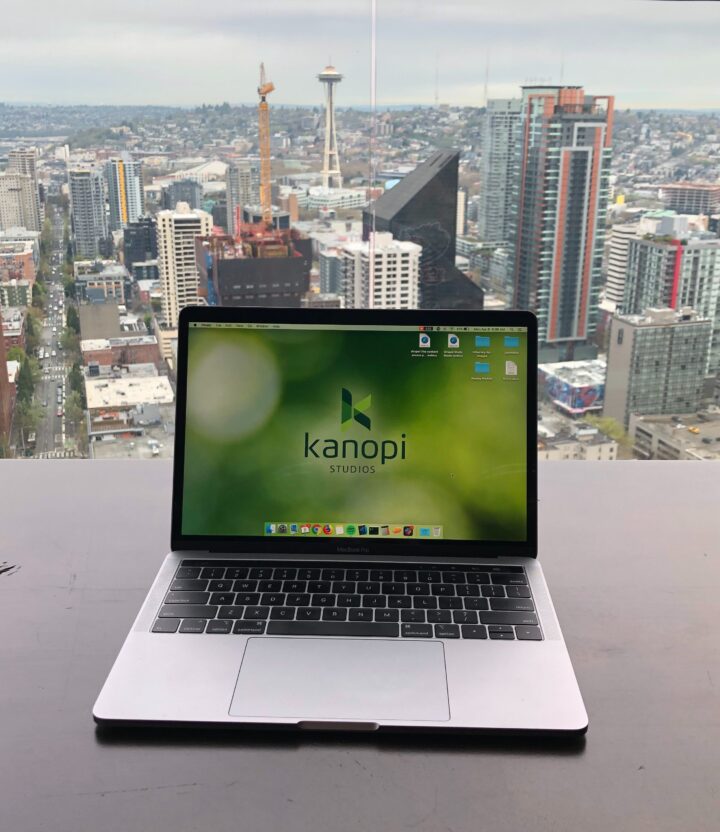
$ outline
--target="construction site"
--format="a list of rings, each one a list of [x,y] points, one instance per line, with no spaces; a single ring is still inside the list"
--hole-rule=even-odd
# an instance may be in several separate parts
[[[196,238],[196,262],[199,273],[199,294],[210,305],[235,306],[266,306],[299,307],[309,288],[312,253],[311,241],[288,227],[284,229],[274,218],[271,196],[271,157],[269,95],[276,88],[266,77],[264,65],[260,64],[258,122],[260,169],[260,216],[243,211],[239,205],[235,210],[233,235],[221,231]]]

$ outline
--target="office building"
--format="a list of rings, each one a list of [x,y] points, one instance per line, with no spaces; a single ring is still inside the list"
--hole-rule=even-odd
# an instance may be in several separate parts
[[[717,213],[720,209],[720,184],[712,184],[684,182],[664,185],[660,188],[660,197],[666,207],[679,213],[695,215],[699,214],[708,215]]]
[[[522,103],[520,99],[488,100],[482,134],[482,152],[480,193],[477,211],[478,237],[484,241],[500,242],[509,240],[513,212],[517,145],[520,137],[519,131]]]
[[[198,271],[195,260],[195,237],[209,235],[212,228],[212,216],[204,211],[194,211],[185,203],[179,203],[174,210],[164,210],[157,214],[159,275],[163,294],[162,301],[162,318],[165,325],[172,328],[177,327],[179,311],[187,305],[197,305],[200,301],[198,291]]]
[[[3,326],[2,315],[0,313],[0,449],[4,450],[9,443],[15,395],[14,385],[11,384],[8,374],[7,359]]]
[[[157,237],[157,222],[155,218],[150,216],[145,216],[132,223],[125,228],[123,245],[124,257],[124,265],[131,271],[136,262],[142,262],[150,260],[156,260],[158,256]]]
[[[512,228],[514,307],[533,311],[538,317],[540,360],[565,360],[594,357],[596,350],[593,344],[597,324],[610,170],[613,98],[608,96],[586,96],[582,87],[547,86],[527,86],[522,89],[521,136],[518,148]]]
[[[342,264],[340,256],[337,249],[327,249],[319,252],[319,262],[320,294],[340,294],[342,291]]]
[[[105,165],[105,171],[109,208],[109,227],[110,231],[123,229],[129,224],[137,221],[144,211],[144,194],[141,163],[132,159],[129,153],[124,153],[119,157],[108,160]]]
[[[249,205],[257,205],[260,200],[260,182],[259,165],[247,161],[239,161],[229,164],[226,173],[227,229],[229,234],[235,234],[236,217],[241,215],[242,209]]]
[[[373,233],[368,241],[347,243],[339,249],[342,284],[341,291],[346,308],[393,309],[418,309],[421,246],[411,242],[394,240],[391,233]]]
[[[25,227],[34,230],[40,230],[43,217],[41,207],[40,192],[37,175],[37,150],[34,146],[27,148],[18,148],[10,151],[8,158],[7,172],[30,177],[33,196],[32,224]]]
[[[38,210],[38,196],[31,177],[26,174],[11,172],[0,173],[0,230],[16,227],[20,227],[35,231],[40,231],[40,222]]]
[[[483,291],[455,266],[459,151],[438,151],[433,154],[363,211],[363,239],[367,241],[372,232],[390,232],[395,240],[413,242],[422,247],[419,281],[419,308],[431,309],[436,308],[480,309],[483,304]]]
[[[103,176],[99,170],[92,168],[69,170],[69,184],[75,252],[80,257],[93,259],[101,256],[105,248],[108,235],[108,228],[105,207]]]
[[[675,232],[670,234],[663,227],[661,235],[637,237],[629,239],[625,282],[621,310],[624,314],[642,314],[648,307],[693,308],[701,317],[711,320],[713,332],[708,355],[707,372],[720,372],[720,239],[706,233],[687,232],[683,216],[675,218]]]
[[[179,202],[184,202],[188,204],[192,210],[197,210],[202,208],[203,195],[203,188],[201,183],[192,179],[182,179],[171,182],[163,191],[163,195],[162,204],[165,209],[173,210]]]
[[[611,321],[609,337],[608,362],[603,415],[615,419],[627,429],[631,415],[690,413],[696,411],[700,405],[711,334],[712,324],[692,310],[649,309],[642,315],[614,315]]]

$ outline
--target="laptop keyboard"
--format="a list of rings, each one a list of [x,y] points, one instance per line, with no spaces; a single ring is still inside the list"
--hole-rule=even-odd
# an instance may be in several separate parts
[[[327,636],[515,640],[543,640],[524,567],[505,565],[418,565],[402,567],[352,566],[327,564],[307,566],[294,563],[242,563],[235,561],[184,560],[177,570],[152,628],[153,633]]]

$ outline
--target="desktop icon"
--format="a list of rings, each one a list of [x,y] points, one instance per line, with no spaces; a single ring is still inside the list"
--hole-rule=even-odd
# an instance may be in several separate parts
[[[485,349],[489,348],[491,344],[490,336],[475,336],[475,347]]]
[[[403,536],[408,537],[412,537],[414,533],[414,526],[410,525],[408,525],[403,527]]]
[[[401,526],[393,526],[391,529],[391,534],[395,536],[399,536],[403,534],[403,530]]]
[[[420,527],[419,532],[420,537],[430,537],[431,535],[431,531],[430,527]]]
[[[440,537],[442,532],[442,527],[433,527],[433,536],[436,537]]]
[[[312,532],[315,536],[316,535],[320,534],[321,530],[321,526],[317,524],[316,524],[312,526]]]
[[[520,344],[520,339],[516,336],[504,336],[504,348],[519,348]]]
[[[275,532],[275,524],[271,523],[266,523],[265,526],[265,534],[274,534]]]
[[[297,534],[298,532],[298,524],[294,523],[290,523],[290,533],[293,534]]]
[[[386,525],[384,525],[380,527],[380,532],[382,536],[386,536],[389,535],[389,527]]]
[[[486,362],[475,362],[474,367],[474,372],[477,374],[490,374],[490,364]]]
[[[460,346],[459,336],[454,333],[448,333],[448,348],[454,349],[458,349]]]
[[[309,534],[310,532],[310,526],[306,524],[302,524],[304,525],[301,525],[300,530],[301,534]]]
[[[515,361],[507,360],[505,362],[505,374],[508,376],[518,376],[518,367]]]
[[[370,526],[369,529],[369,534],[375,536],[379,535],[379,527],[377,526]]]
[[[329,524],[324,524],[322,530],[325,535],[331,535],[333,531],[333,527]]]
[[[335,528],[335,534],[338,535],[342,535],[346,532],[343,525],[336,525]]]
[[[367,525],[362,524],[358,526],[358,531],[359,535],[367,535],[368,533],[368,529]]]
[[[423,332],[419,333],[419,347],[424,348],[429,348],[431,345],[431,340],[429,335]]]
[[[357,529],[355,525],[353,524],[348,524],[346,528],[346,534],[349,535],[354,535],[357,533]]]
[[[288,525],[285,523],[279,523],[277,526],[277,530],[278,534],[287,534],[288,532]]]

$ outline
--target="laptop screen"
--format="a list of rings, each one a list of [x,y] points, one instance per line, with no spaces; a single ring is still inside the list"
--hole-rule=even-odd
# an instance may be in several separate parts
[[[320,324],[190,321],[187,338],[187,379],[180,529],[182,536],[271,538],[277,541],[345,539],[428,543],[435,541],[526,541],[528,537],[528,331],[526,327]]]

